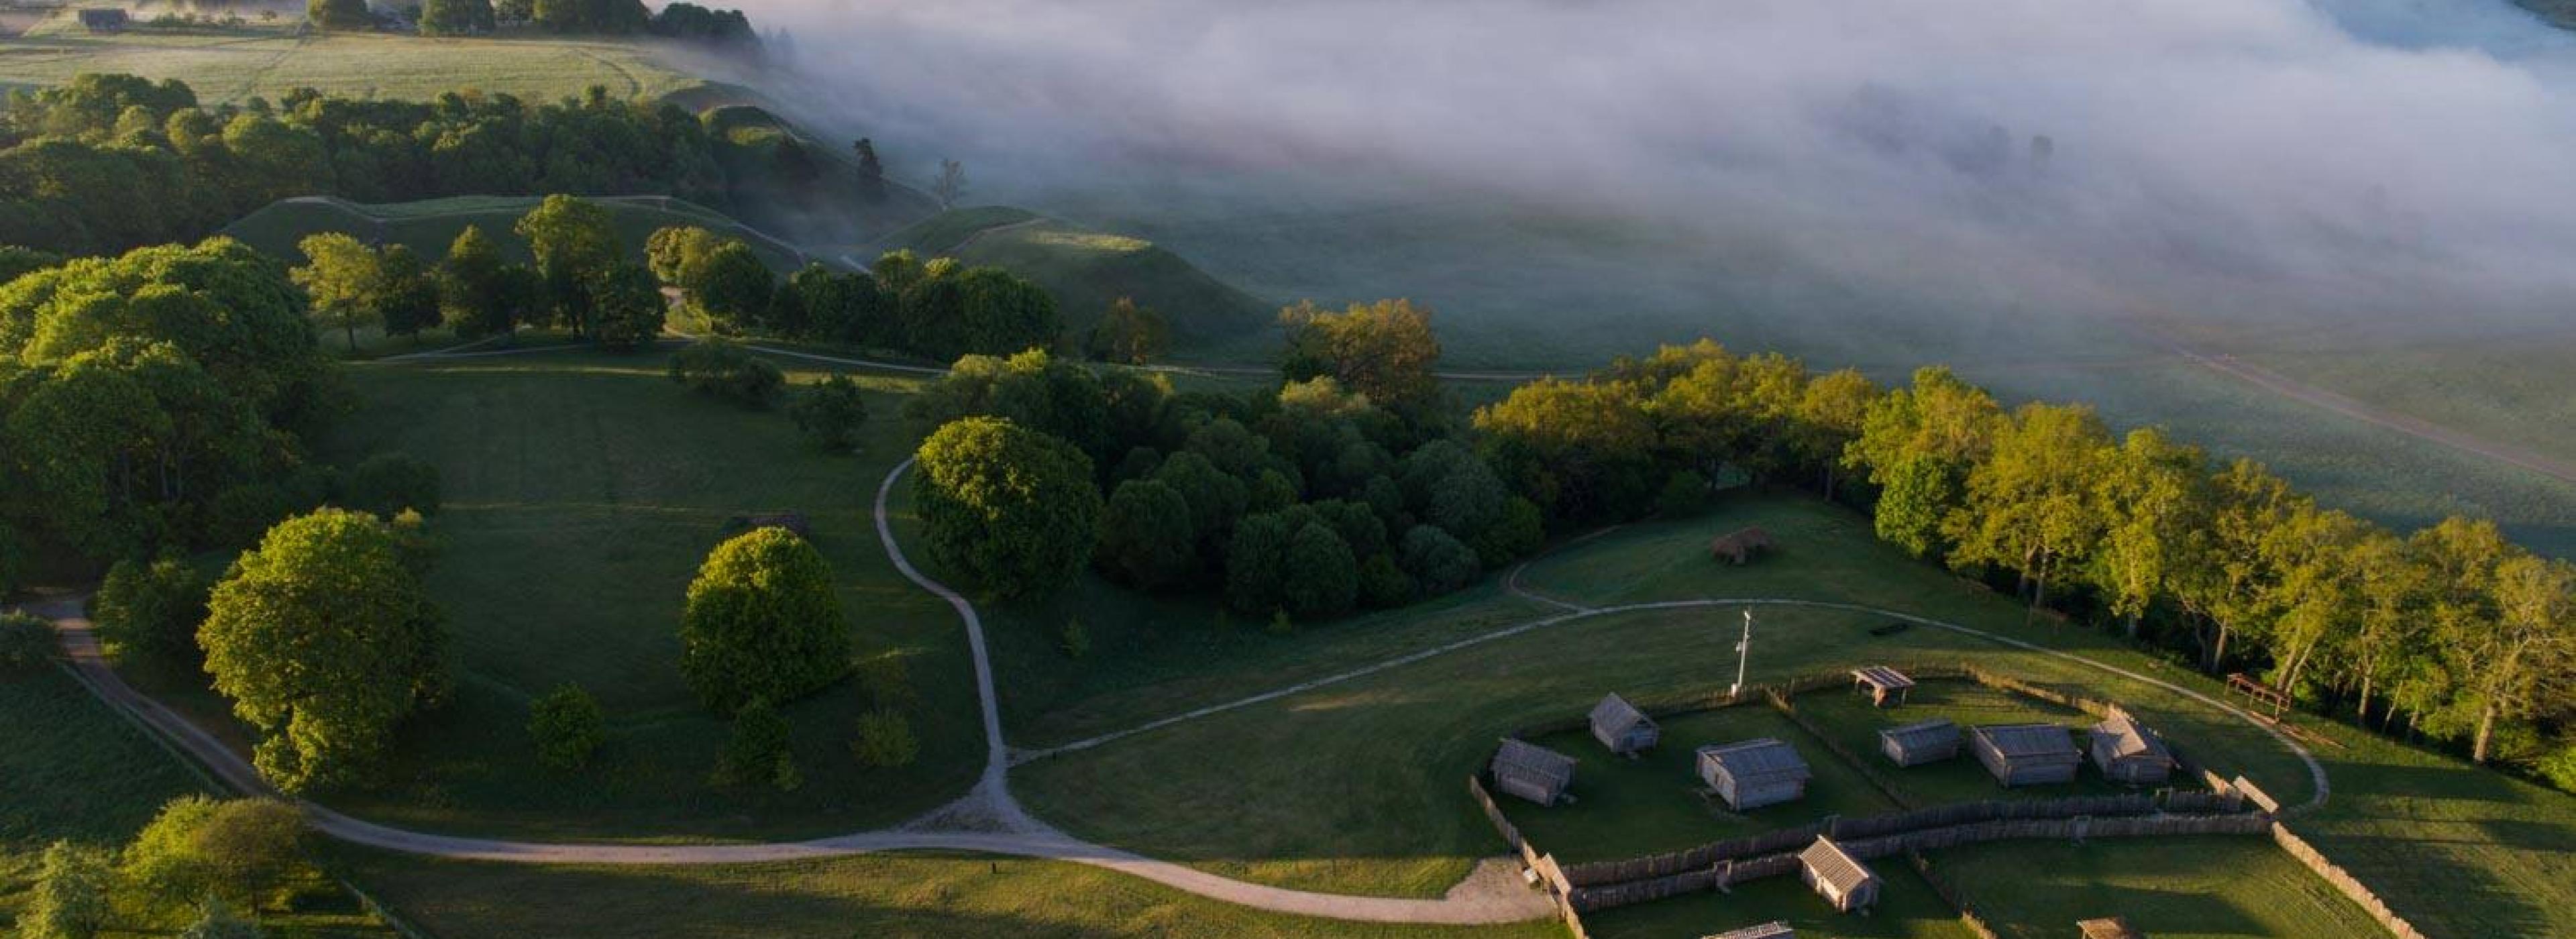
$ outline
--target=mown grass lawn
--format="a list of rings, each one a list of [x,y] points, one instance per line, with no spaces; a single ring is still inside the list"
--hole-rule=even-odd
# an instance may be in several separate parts
[[[863,937],[889,939],[1008,936],[1017,939],[1308,937],[1322,939],[1535,939],[1565,934],[1553,919],[1490,927],[1443,927],[1359,923],[1272,914],[1185,894],[1144,880],[1065,862],[915,853],[761,865],[705,867],[543,867],[430,860],[354,852],[369,885],[423,928],[439,936],[535,936],[618,939],[644,934],[673,939],[731,939],[735,937]]]
[[[2053,939],[2068,935],[2077,920],[2117,915],[2157,939],[2342,939],[2386,934],[2368,915],[2265,838],[2215,835],[2158,839],[2099,839],[2080,844],[2050,841],[1991,843],[1941,851],[1930,856],[1936,873],[1950,881],[2004,939]]]
[[[811,451],[781,412],[748,410],[688,393],[662,375],[664,356],[567,353],[353,367],[358,410],[338,423],[325,455],[343,464],[388,449],[410,452],[440,467],[446,506],[432,524],[443,545],[427,586],[446,614],[461,678],[454,703],[405,727],[385,786],[328,795],[324,801],[376,821],[436,831],[552,838],[643,840],[808,837],[891,824],[945,801],[969,786],[983,758],[969,663],[954,613],[895,574],[872,527],[872,498],[885,471],[908,455],[911,441],[894,417],[908,382],[866,377],[874,419],[858,456]],[[789,706],[802,789],[716,789],[706,781],[730,725],[701,707],[679,676],[677,626],[684,590],[707,551],[727,535],[729,518],[764,510],[801,512],[834,570],[857,656],[902,659],[921,702],[910,710],[921,757],[905,769],[862,769],[849,753],[855,718],[870,705],[858,681],[845,681]],[[540,768],[525,730],[528,701],[568,681],[585,686],[607,710],[611,740],[590,769],[570,774]],[[185,696],[201,715],[221,715],[223,704],[201,691]]]
[[[170,799],[207,791],[202,781],[171,754],[65,674],[48,667],[26,674],[0,674],[0,727],[8,728],[0,753],[0,934],[14,935],[15,918],[26,902],[47,845],[59,840],[104,849],[123,847]],[[359,908],[355,900],[313,871],[304,871],[295,880],[297,898],[291,909],[266,909],[261,915],[271,934],[283,937],[349,937],[394,935]],[[121,910],[112,936],[168,934],[163,923],[147,929],[140,910]]]
[[[614,99],[658,96],[701,86],[704,82],[663,63],[664,50],[652,42],[523,35],[474,38],[438,38],[365,33],[294,34],[295,16],[233,29],[137,30],[101,36],[81,29],[67,11],[15,38],[0,40],[0,82],[55,85],[81,73],[130,73],[156,80],[175,77],[191,86],[205,105],[237,104],[257,95],[273,102],[299,86],[360,98],[426,100],[463,87],[516,95],[535,103],[579,96],[592,86],[605,87]]]

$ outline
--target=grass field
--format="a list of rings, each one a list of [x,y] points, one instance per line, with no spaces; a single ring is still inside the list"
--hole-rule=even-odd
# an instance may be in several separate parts
[[[2051,939],[2069,935],[2075,921],[2116,914],[2157,939],[2236,939],[2241,936],[2286,939],[2334,939],[2385,934],[2366,914],[2263,837],[2202,836],[2164,839],[2102,839],[2079,845],[2061,842],[1988,843],[1932,854],[1934,871],[1950,881],[2004,939]]]
[[[447,508],[434,523],[444,548],[428,587],[449,618],[462,676],[456,703],[405,728],[389,787],[325,800],[373,819],[431,830],[581,839],[808,837],[890,824],[949,799],[970,783],[983,757],[964,646],[951,613],[895,575],[873,532],[870,507],[878,478],[910,450],[895,414],[902,383],[870,378],[875,419],[859,457],[810,452],[781,413],[748,411],[688,394],[661,374],[662,358],[564,354],[359,368],[350,375],[362,406],[328,443],[327,455],[346,462],[383,449],[415,453],[440,466]],[[904,770],[862,770],[848,754],[854,718],[868,705],[854,681],[788,707],[805,786],[796,792],[712,790],[705,781],[728,727],[697,704],[677,673],[677,622],[683,589],[732,516],[766,509],[803,512],[838,579],[858,654],[901,656],[923,701],[913,716],[922,758]],[[608,712],[612,739],[595,766],[577,775],[541,769],[524,734],[527,701],[569,680],[590,689]],[[221,707],[200,692],[192,698],[203,713]]]
[[[82,30],[66,11],[14,38],[0,39],[0,82],[55,85],[81,73],[131,73],[154,79],[176,78],[190,84],[205,105],[239,103],[255,95],[274,101],[298,86],[357,97],[427,100],[443,92],[469,87],[545,102],[579,95],[592,86],[604,86],[617,98],[656,97],[695,88],[703,82],[665,63],[665,53],[650,42],[547,37],[443,38],[356,33],[295,35],[292,17],[233,29],[135,30],[120,34],[95,35]]]
[[[1585,931],[1595,939],[1689,939],[1777,920],[1789,923],[1801,939],[1974,939],[1975,934],[1910,866],[1882,862],[1874,867],[1882,876],[1881,900],[1868,914],[1835,914],[1796,877],[1771,878],[1738,886],[1730,893],[1706,893],[1584,914]]]
[[[0,931],[11,931],[46,846],[59,839],[110,850],[128,842],[171,798],[204,791],[202,782],[178,760],[60,671],[46,669],[27,675],[0,675],[0,725],[9,728],[6,746],[0,746]],[[358,908],[354,899],[308,870],[299,886],[299,901],[293,911],[269,911],[264,918],[273,935],[284,937],[350,937],[394,935]],[[149,935],[165,931],[119,929],[111,935]]]
[[[528,260],[526,243],[511,231],[517,221],[540,203],[538,198],[469,196],[390,204],[362,204],[321,197],[292,199],[272,204],[233,222],[219,232],[295,264],[305,261],[296,244],[306,236],[323,232],[343,232],[374,243],[403,243],[433,262],[443,259],[451,243],[467,226],[479,226],[508,257]],[[660,197],[598,197],[591,200],[606,208],[622,244],[634,256],[641,258],[646,240],[658,229],[670,226],[697,226],[744,240],[776,273],[791,273],[808,259],[800,249],[762,234],[716,211],[687,201]]]
[[[1185,353],[1195,347],[1234,342],[1264,331],[1278,307],[1213,277],[1167,249],[1143,239],[1096,230],[1006,207],[985,207],[948,212],[888,235],[875,246],[878,251],[909,248],[926,255],[950,255],[968,263],[997,265],[1041,284],[1055,296],[1070,336],[1080,337],[1117,298],[1126,297],[1162,313],[1173,326],[1175,345]]]
[[[1274,915],[1195,897],[1139,879],[1063,862],[909,854],[737,867],[530,867],[367,855],[359,863],[369,887],[423,928],[439,936],[546,936],[567,939],[624,939],[644,932],[673,939],[730,939],[734,937],[864,937],[884,939],[1008,936],[1023,939],[1310,937],[1317,939],[1532,939],[1564,935],[1561,925],[1546,920],[1501,927],[1440,927],[1367,924]]]

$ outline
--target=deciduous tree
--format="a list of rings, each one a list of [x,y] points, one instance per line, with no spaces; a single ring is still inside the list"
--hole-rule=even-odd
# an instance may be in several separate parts
[[[732,538],[713,549],[689,587],[680,629],[682,675],[708,708],[729,714],[753,700],[786,701],[809,695],[841,677],[848,667],[848,625],[842,617],[828,564],[809,542],[785,528],[764,527]]]
[[[1069,579],[1093,550],[1102,504],[1089,459],[1068,443],[999,418],[971,417],[947,423],[921,444],[915,490],[935,559],[1002,596],[1022,596],[1051,590]]]

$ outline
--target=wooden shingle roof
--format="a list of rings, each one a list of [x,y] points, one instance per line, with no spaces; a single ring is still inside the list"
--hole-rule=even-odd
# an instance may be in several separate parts
[[[1590,724],[1594,729],[1614,734],[1622,733],[1647,719],[1643,713],[1614,692],[1605,696],[1589,713]]]
[[[1558,786],[1570,781],[1575,765],[1575,759],[1515,738],[1503,738],[1491,764],[1491,771],[1497,779],[1513,776]]]
[[[1972,732],[1986,741],[2007,759],[2021,760],[2073,762],[2082,758],[2070,733],[2064,726],[2053,724],[2020,724],[2016,725],[1983,725],[1973,728]]]
[[[1911,748],[1955,742],[1959,733],[1955,723],[1945,718],[1933,718],[1880,731],[1880,736],[1903,747]]]
[[[2096,737],[2111,740],[2113,756],[2123,759],[2144,758],[2170,762],[2172,757],[2167,747],[2156,735],[2139,726],[2126,713],[2114,712],[2111,717],[2093,727],[2092,732]]]
[[[1744,781],[1790,778],[1807,779],[1812,777],[1811,769],[1791,746],[1775,738],[1758,738],[1721,746],[1713,745],[1700,747],[1697,754],[1702,761],[1713,761],[1735,780]]]
[[[1896,690],[1913,687],[1916,683],[1911,678],[1888,666],[1878,665],[1853,670],[1852,674],[1857,681],[1882,690]]]
[[[1800,862],[1813,871],[1819,881],[1830,885],[1839,893],[1848,893],[1874,877],[1868,868],[1829,838],[1819,836],[1815,842],[1799,854]]]

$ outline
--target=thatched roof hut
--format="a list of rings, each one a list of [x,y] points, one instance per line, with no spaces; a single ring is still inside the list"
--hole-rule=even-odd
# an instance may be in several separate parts
[[[1572,779],[1575,763],[1573,758],[1515,738],[1503,738],[1489,768],[1497,788],[1504,792],[1544,806],[1554,805],[1563,799]]]
[[[2090,756],[2106,779],[2133,785],[2158,785],[2168,780],[2177,762],[2164,742],[2154,733],[2139,725],[2126,712],[2115,710],[2110,717],[2091,729]]]
[[[1874,706],[1886,707],[1892,694],[1898,703],[1902,704],[1916,681],[1889,666],[1877,665],[1853,670],[1856,690],[1866,689],[1871,695]]]
[[[1881,752],[1899,767],[1908,767],[1950,759],[1958,755],[1962,742],[1960,731],[1952,721],[1942,718],[1934,718],[1879,731]]]
[[[1791,745],[1773,738],[1759,738],[1730,744],[1703,746],[1696,751],[1697,770],[1704,782],[1738,812],[1801,798],[1812,771]]]
[[[1774,543],[1768,532],[1757,526],[1742,529],[1714,538],[1708,546],[1712,557],[1740,566],[1747,563],[1762,552],[1773,547]]]
[[[2067,728],[2054,724],[1981,725],[1971,729],[1971,749],[1979,761],[2000,784],[2008,787],[2072,782],[2083,757]]]
[[[1660,740],[1660,729],[1651,719],[1615,693],[1605,696],[1589,714],[1590,729],[1594,737],[1615,754],[1627,754],[1653,747]]]
[[[1799,854],[1802,879],[1839,912],[1848,912],[1870,906],[1878,897],[1881,882],[1875,873],[1829,838],[1819,836],[1815,842]]]
[[[1796,931],[1786,923],[1781,921],[1775,921],[1702,937],[1702,939],[1795,939]]]

